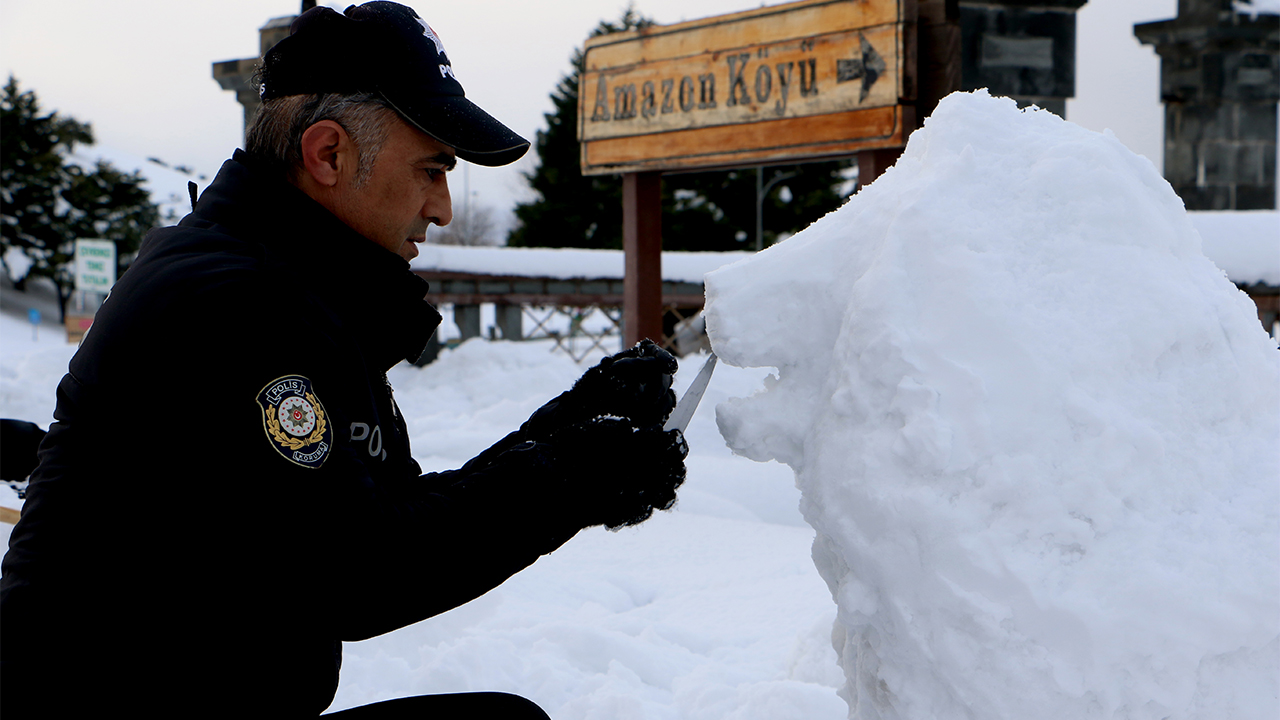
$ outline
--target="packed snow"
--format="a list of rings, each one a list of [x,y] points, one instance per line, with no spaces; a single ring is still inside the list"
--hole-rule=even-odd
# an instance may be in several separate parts
[[[499,248],[420,244],[418,256],[410,261],[413,270],[449,271],[492,275],[552,278],[623,279],[625,274],[625,259],[622,251],[566,248]],[[662,276],[665,281],[700,283],[706,273],[750,256],[749,252],[697,252],[665,251],[661,256]]]
[[[1260,14],[1265,14],[1280,15],[1280,0],[1236,0],[1233,4],[1238,13],[1247,14],[1253,16]]]
[[[1151,164],[1114,139],[981,92],[945,98],[893,168],[841,208],[783,244],[707,276],[707,326],[715,350],[729,366],[778,369],[761,392],[718,405],[718,424],[732,448],[751,459],[784,461],[795,471],[805,518],[817,531],[813,559],[839,605],[833,640],[841,659],[851,717],[862,719],[959,718],[1276,718],[1280,703],[1280,354],[1258,322],[1255,306],[1206,258],[1182,204]]]
[[[829,636],[836,609],[808,554],[814,534],[798,513],[799,494],[787,467],[757,463],[730,454],[714,425],[714,404],[759,388],[765,371],[720,368],[689,428],[688,477],[675,510],[623,531],[588,530],[489,594],[456,610],[372,640],[347,645],[334,710],[414,694],[490,690],[513,692],[534,699],[557,720],[634,719],[840,720],[848,709],[836,693],[842,679]],[[516,427],[543,402],[567,388],[585,369],[545,342],[488,342],[476,339],[449,350],[428,367],[397,366],[389,375],[412,436],[416,456],[427,471],[456,467]],[[34,280],[27,294],[0,289],[0,416],[28,419],[48,428],[55,401],[55,389],[74,350],[59,325],[51,287]],[[210,500],[232,506],[244,499],[246,490],[230,479]],[[706,358],[693,355],[683,361],[675,385],[682,392]],[[22,501],[0,483],[0,505],[18,509]],[[45,322],[34,331],[25,320],[30,307],[41,309]],[[0,524],[0,540],[6,543],[11,526]],[[128,479],[120,478],[120,493],[132,492]],[[253,638],[244,638],[245,652],[254,652]]]
[[[1202,211],[1188,213],[1190,220],[1200,234],[1205,255],[1224,271],[1232,282],[1243,285],[1263,284],[1280,287],[1280,211]]]

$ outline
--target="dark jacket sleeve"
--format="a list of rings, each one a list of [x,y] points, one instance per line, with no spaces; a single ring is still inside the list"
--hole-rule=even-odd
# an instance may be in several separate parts
[[[515,432],[458,470],[418,477],[411,457],[389,470],[350,439],[352,405],[360,405],[369,369],[329,327],[297,321],[285,330],[252,307],[229,302],[207,328],[214,337],[236,337],[206,360],[223,368],[213,399],[217,415],[228,415],[228,447],[217,462],[225,465],[219,475],[243,478],[246,514],[238,521],[262,540],[238,545],[246,576],[264,584],[281,607],[313,603],[338,640],[359,640],[393,630],[456,607],[484,594],[572,537],[581,527],[565,509],[554,454],[547,444],[526,442]],[[335,446],[319,470],[292,464],[271,446],[255,396],[264,384],[285,374],[309,377],[335,428]],[[243,362],[245,347],[253,362]]]
[[[459,470],[423,476],[414,488],[411,482],[402,496],[392,497],[359,489],[358,483],[346,486],[354,502],[346,506],[360,508],[344,535],[357,528],[368,535],[369,543],[356,543],[343,549],[343,566],[351,571],[349,582],[344,583],[342,605],[366,610],[340,616],[340,635],[343,640],[359,640],[392,630],[459,606],[485,593],[570,539],[580,527],[559,507],[554,493],[557,471],[549,446],[522,442],[482,464],[470,464]]]

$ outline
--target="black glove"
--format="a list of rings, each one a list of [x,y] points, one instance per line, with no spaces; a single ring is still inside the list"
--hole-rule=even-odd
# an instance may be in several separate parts
[[[676,396],[670,385],[679,364],[672,355],[650,340],[644,340],[632,348],[605,358],[581,377],[570,390],[554,399],[534,414],[520,429],[525,439],[544,440],[561,428],[582,424],[600,417],[624,418],[636,427],[661,426],[676,405]]]
[[[634,428],[627,421],[611,418],[602,418],[557,430],[550,438],[555,465],[564,474],[567,485],[564,501],[573,518],[584,527],[603,525],[612,530],[638,524],[649,518],[655,509],[668,510],[676,503],[676,490],[684,481],[688,447],[680,430],[664,431],[657,426]]]
[[[38,464],[37,450],[46,433],[34,423],[10,419],[1,419],[0,424],[0,442],[3,446],[3,451],[0,455],[0,480],[19,482],[26,480]]]
[[[654,509],[669,509],[675,504],[675,492],[684,479],[688,449],[681,431],[664,432],[661,427],[677,402],[670,383],[678,365],[674,357],[647,339],[632,348],[607,358],[586,372],[571,389],[541,407],[523,425],[454,472],[439,474],[434,480],[451,483],[451,492],[474,495],[500,491],[506,504],[530,512],[561,514],[567,526],[577,529],[603,524],[612,529],[637,524],[651,516]],[[519,466],[518,476],[492,482],[476,480],[502,466],[504,477]]]

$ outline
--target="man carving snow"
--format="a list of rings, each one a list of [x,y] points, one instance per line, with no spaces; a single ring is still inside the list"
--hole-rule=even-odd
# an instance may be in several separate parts
[[[424,299],[426,284],[407,269],[428,226],[451,221],[446,174],[458,157],[487,166],[514,162],[529,144],[465,99],[437,36],[410,8],[375,1],[338,13],[325,7],[308,10],[264,60],[261,110],[247,134],[246,152],[237,151],[179,226],[154,231],[104,307],[58,388],[58,407],[3,567],[3,701],[5,717],[78,717],[117,709],[132,717],[315,717],[330,704],[337,686],[342,642],[365,639],[421,620],[477,598],[587,527],[632,525],[671,505],[684,475],[685,440],[660,426],[674,405],[672,357],[649,342],[605,360],[513,433],[457,471],[421,475],[384,373],[397,362],[418,357],[441,318]],[[508,694],[417,697],[345,712],[353,717],[546,717],[534,704]]]

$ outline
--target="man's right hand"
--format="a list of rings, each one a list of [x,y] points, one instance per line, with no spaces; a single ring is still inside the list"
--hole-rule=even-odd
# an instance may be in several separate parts
[[[587,371],[570,392],[570,396],[586,408],[588,417],[606,415],[626,418],[639,427],[662,424],[676,405],[676,398],[671,386],[678,364],[674,356],[647,338],[630,349],[603,359],[598,365]]]
[[[679,364],[673,356],[648,339],[631,348],[606,358],[585,373],[568,392],[562,394],[535,413],[521,429],[526,439],[543,440],[559,429],[581,424],[603,417],[622,418],[635,427],[661,426],[676,405],[676,396],[670,385]]]
[[[603,525],[612,530],[637,524],[649,518],[655,509],[668,510],[675,504],[677,489],[686,478],[684,460],[688,453],[688,447],[680,430],[664,431],[656,425],[638,428],[621,419],[601,418],[557,430],[550,438],[556,465],[568,485],[565,502],[584,527]]]

